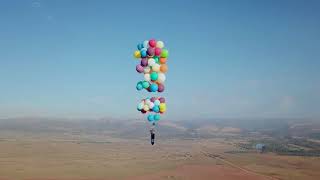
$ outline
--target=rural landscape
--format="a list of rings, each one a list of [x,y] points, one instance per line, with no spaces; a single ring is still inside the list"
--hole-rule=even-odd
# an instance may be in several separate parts
[[[80,120],[68,119],[31,118],[0,119],[0,180],[44,180],[72,180],[85,179],[89,180],[134,179],[140,180],[153,179],[157,180],[168,179],[188,179],[192,180],[201,179],[218,179],[229,180],[234,179],[259,180],[270,179],[289,180],[293,179],[314,180],[319,179],[320,157],[320,123],[314,120],[284,119],[280,121],[276,119],[253,119],[249,120],[241,119],[178,121],[174,122],[166,121],[161,122],[157,133],[156,144],[151,147],[145,121],[133,120],[128,121],[108,118],[96,120],[84,119]],[[266,148],[262,151],[254,146],[259,143],[263,143]]]

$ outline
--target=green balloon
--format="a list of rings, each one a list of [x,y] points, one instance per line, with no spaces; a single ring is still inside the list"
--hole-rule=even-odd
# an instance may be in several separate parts
[[[150,75],[150,77],[152,81],[156,81],[158,78],[158,73],[156,72],[152,72]]]
[[[144,80],[142,84],[143,88],[148,88],[150,86],[149,82],[145,81]]]
[[[161,51],[161,57],[166,58],[168,57],[168,50],[164,49]]]
[[[159,63],[159,57],[158,56],[154,56],[153,59],[155,59],[155,62],[158,63]]]

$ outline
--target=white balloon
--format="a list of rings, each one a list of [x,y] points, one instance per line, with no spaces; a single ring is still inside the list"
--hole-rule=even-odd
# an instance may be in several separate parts
[[[159,100],[155,100],[154,102],[154,106],[155,105],[159,106],[160,105],[160,101]]]
[[[152,71],[159,72],[160,70],[160,65],[156,63],[152,66]]]
[[[163,83],[166,79],[166,77],[164,73],[158,73],[158,82]]]
[[[150,72],[150,70],[151,70],[149,66],[148,66],[144,68],[144,73],[146,73],[146,74]]]
[[[151,110],[154,106],[154,103],[152,102],[149,103],[149,107]]]
[[[156,46],[156,47],[161,48],[165,47],[164,46],[164,45],[163,41],[157,41]]]
[[[145,104],[143,108],[145,111],[149,111],[149,106]]]
[[[149,41],[147,40],[146,39],[143,43],[143,47],[146,48],[150,47],[149,46]]]
[[[156,65],[155,60],[156,59],[151,58],[149,58],[148,61],[148,66],[153,66],[155,63]]]
[[[151,74],[147,73],[143,75],[145,76],[144,77],[146,81],[151,81],[150,75]]]
[[[149,106],[151,102],[150,99],[146,99],[145,102],[145,104]]]

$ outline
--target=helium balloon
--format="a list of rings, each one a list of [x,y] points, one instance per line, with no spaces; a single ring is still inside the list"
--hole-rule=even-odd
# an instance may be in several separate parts
[[[152,71],[159,72],[161,69],[160,65],[156,63],[152,66]]]
[[[141,81],[137,83],[136,88],[136,89],[140,91],[141,90],[143,89],[143,86]]]
[[[142,58],[143,58],[147,57],[147,51],[143,49],[140,51],[140,53]]]
[[[163,73],[158,73],[158,81],[159,83],[163,83],[166,79],[165,74]]]
[[[144,71],[144,67],[142,67],[139,63],[136,67],[136,71],[139,73],[145,72]]]
[[[148,64],[149,66],[153,66],[155,64],[155,60],[153,58],[149,58],[148,60]]]
[[[160,67],[160,71],[164,73],[166,73],[168,70],[168,68],[166,64],[162,64]]]
[[[149,122],[155,121],[154,120],[154,115],[150,114],[149,114],[147,118]]]
[[[160,97],[159,99],[160,103],[165,103],[165,98],[164,97]]]
[[[158,89],[158,85],[154,83],[150,85],[150,91],[152,92],[156,92]]]
[[[147,52],[148,56],[154,56],[155,52],[155,49],[150,47],[147,49]]]
[[[161,64],[165,64],[166,62],[166,58],[162,58],[162,56],[159,60],[159,61]]]
[[[154,105],[154,103],[152,102],[149,103],[149,108],[152,109],[153,109]]]
[[[157,106],[161,105],[160,104],[160,101],[159,100],[155,100],[154,104]]]
[[[147,40],[146,39],[143,43],[143,47],[146,48],[150,47],[149,46],[149,41]]]
[[[140,51],[135,51],[134,54],[135,59],[136,58],[140,58],[141,56]]]
[[[150,77],[152,81],[156,81],[158,78],[158,73],[156,72],[152,72],[150,75]]]
[[[163,92],[165,89],[164,85],[160,83],[158,85],[158,92]]]
[[[156,45],[156,40],[152,39],[150,40],[149,41],[149,47],[155,47]]]
[[[159,106],[154,105],[154,107],[152,109],[153,112],[158,113],[159,113],[160,109],[159,110]]]
[[[145,104],[143,108],[144,111],[148,112],[149,110],[149,106]]]
[[[148,74],[144,74],[144,77],[146,81],[151,81],[150,74],[146,73]]]
[[[168,57],[168,50],[164,49],[162,49],[161,56],[161,57],[166,58]]]
[[[143,88],[145,88],[145,89],[149,87],[150,86],[149,82],[145,81],[143,81],[142,84]]]
[[[157,41],[156,46],[157,48],[161,48],[162,49],[164,47],[164,43],[161,41]]]
[[[152,57],[155,59],[155,63],[159,64],[159,57],[157,56]]]
[[[148,66],[144,68],[144,73],[149,73],[151,69],[150,70],[150,66],[149,68]]]
[[[148,60],[146,58],[142,58],[144,59],[141,59],[141,66],[146,67],[148,64]]]
[[[143,109],[144,105],[143,103],[139,103],[137,107],[138,110],[141,111]]]
[[[160,119],[160,115],[159,114],[155,114],[154,116],[154,120],[157,121],[161,120]]]
[[[141,43],[140,42],[137,46],[138,50],[141,50],[143,48],[143,44]]]
[[[156,56],[160,56],[161,54],[161,48],[155,48],[154,53]]]
[[[157,99],[154,97],[153,97],[149,100],[152,102],[153,102]]]

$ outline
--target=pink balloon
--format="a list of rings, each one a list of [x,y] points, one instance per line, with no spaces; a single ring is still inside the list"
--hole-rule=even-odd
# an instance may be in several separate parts
[[[146,67],[148,64],[148,60],[146,58],[142,58],[144,59],[141,59],[141,66]]]
[[[154,54],[157,56],[160,56],[161,54],[161,48],[155,48]]]
[[[155,52],[155,49],[151,47],[150,46],[147,50],[147,54],[150,56],[154,56]]]
[[[153,102],[158,99],[155,97],[153,97],[149,100],[152,102]]]
[[[165,99],[166,98],[163,97],[159,98],[160,103],[165,103]]]
[[[136,71],[140,73],[144,72],[144,68],[140,65],[142,64],[138,64],[136,67]]]
[[[156,40],[155,39],[151,39],[150,41],[149,39],[149,46],[151,47],[155,47],[156,45]]]
[[[165,88],[163,84],[159,84],[158,87],[158,92],[163,92]]]

